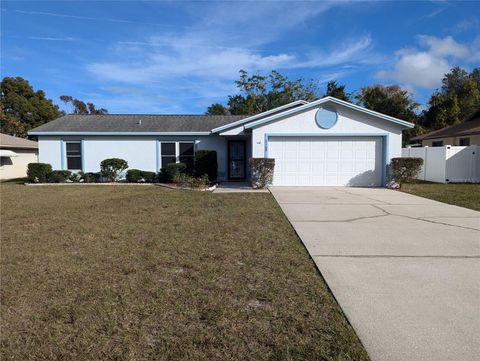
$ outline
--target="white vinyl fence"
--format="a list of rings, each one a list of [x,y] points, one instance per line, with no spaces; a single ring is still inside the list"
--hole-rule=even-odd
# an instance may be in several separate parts
[[[417,179],[442,183],[459,182],[480,183],[480,146],[473,145],[471,146],[454,146],[432,147],[411,147],[402,149],[402,157],[419,157],[423,159],[424,163]]]

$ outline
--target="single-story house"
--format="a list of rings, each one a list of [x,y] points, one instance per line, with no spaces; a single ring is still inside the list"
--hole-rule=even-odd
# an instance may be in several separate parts
[[[433,131],[423,135],[412,138],[411,140],[415,142],[421,143],[422,146],[439,147],[448,145],[453,146],[461,146],[480,145],[480,109],[473,117],[463,123],[446,127],[438,130]]]
[[[0,179],[2,180],[26,177],[27,167],[28,163],[33,163],[37,162],[38,154],[38,143],[33,141],[0,133]]]
[[[29,134],[39,137],[39,161],[51,164],[54,169],[81,170],[87,172],[98,172],[101,160],[114,157],[125,159],[131,168],[157,172],[171,162],[192,162],[197,149],[217,151],[219,181],[247,180],[249,176],[247,163],[250,157],[275,158],[275,167],[273,184],[277,186],[380,186],[386,184],[387,168],[391,158],[401,156],[402,130],[414,127],[411,123],[392,117],[331,97],[326,97],[312,102],[298,101],[252,116],[222,115],[67,115],[31,130]]]

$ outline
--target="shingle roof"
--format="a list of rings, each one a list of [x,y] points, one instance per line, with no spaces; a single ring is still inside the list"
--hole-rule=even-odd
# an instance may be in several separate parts
[[[29,134],[36,134],[44,132],[113,132],[117,133],[130,132],[136,133],[151,132],[208,132],[212,129],[241,119],[248,116],[236,115],[160,115],[138,114],[134,115],[110,114],[108,115],[67,115],[40,126],[29,131]]]
[[[37,149],[38,147],[38,143],[27,139],[11,136],[6,134],[0,133],[0,148],[22,148]]]
[[[467,136],[475,134],[480,134],[480,116],[473,119],[460,124],[447,127],[437,130],[428,133],[423,135],[412,138],[412,140],[422,140],[443,138],[454,137]]]

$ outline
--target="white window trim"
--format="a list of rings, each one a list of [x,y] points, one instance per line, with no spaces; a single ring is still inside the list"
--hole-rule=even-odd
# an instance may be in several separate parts
[[[195,158],[196,146],[197,142],[195,141],[172,141],[164,140],[162,141],[158,141],[159,143],[159,165],[160,169],[165,168],[163,167],[162,158],[163,157],[162,150],[162,143],[175,143],[175,163],[180,163],[180,143],[191,143],[193,146],[193,159],[195,163]],[[168,156],[170,155],[165,155]]]
[[[84,163],[83,154],[84,154],[83,149],[83,142],[80,140],[65,140],[63,141],[64,153],[64,169],[67,170],[75,172],[83,171],[83,161]],[[68,163],[67,144],[69,143],[76,143],[80,144],[80,152],[81,168],[79,169],[69,169],[68,167]]]

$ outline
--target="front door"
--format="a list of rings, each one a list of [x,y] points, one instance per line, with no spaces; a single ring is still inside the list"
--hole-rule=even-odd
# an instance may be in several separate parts
[[[228,160],[229,164],[228,175],[229,179],[234,180],[241,180],[245,179],[246,167],[246,142],[242,140],[230,140],[228,143]]]

